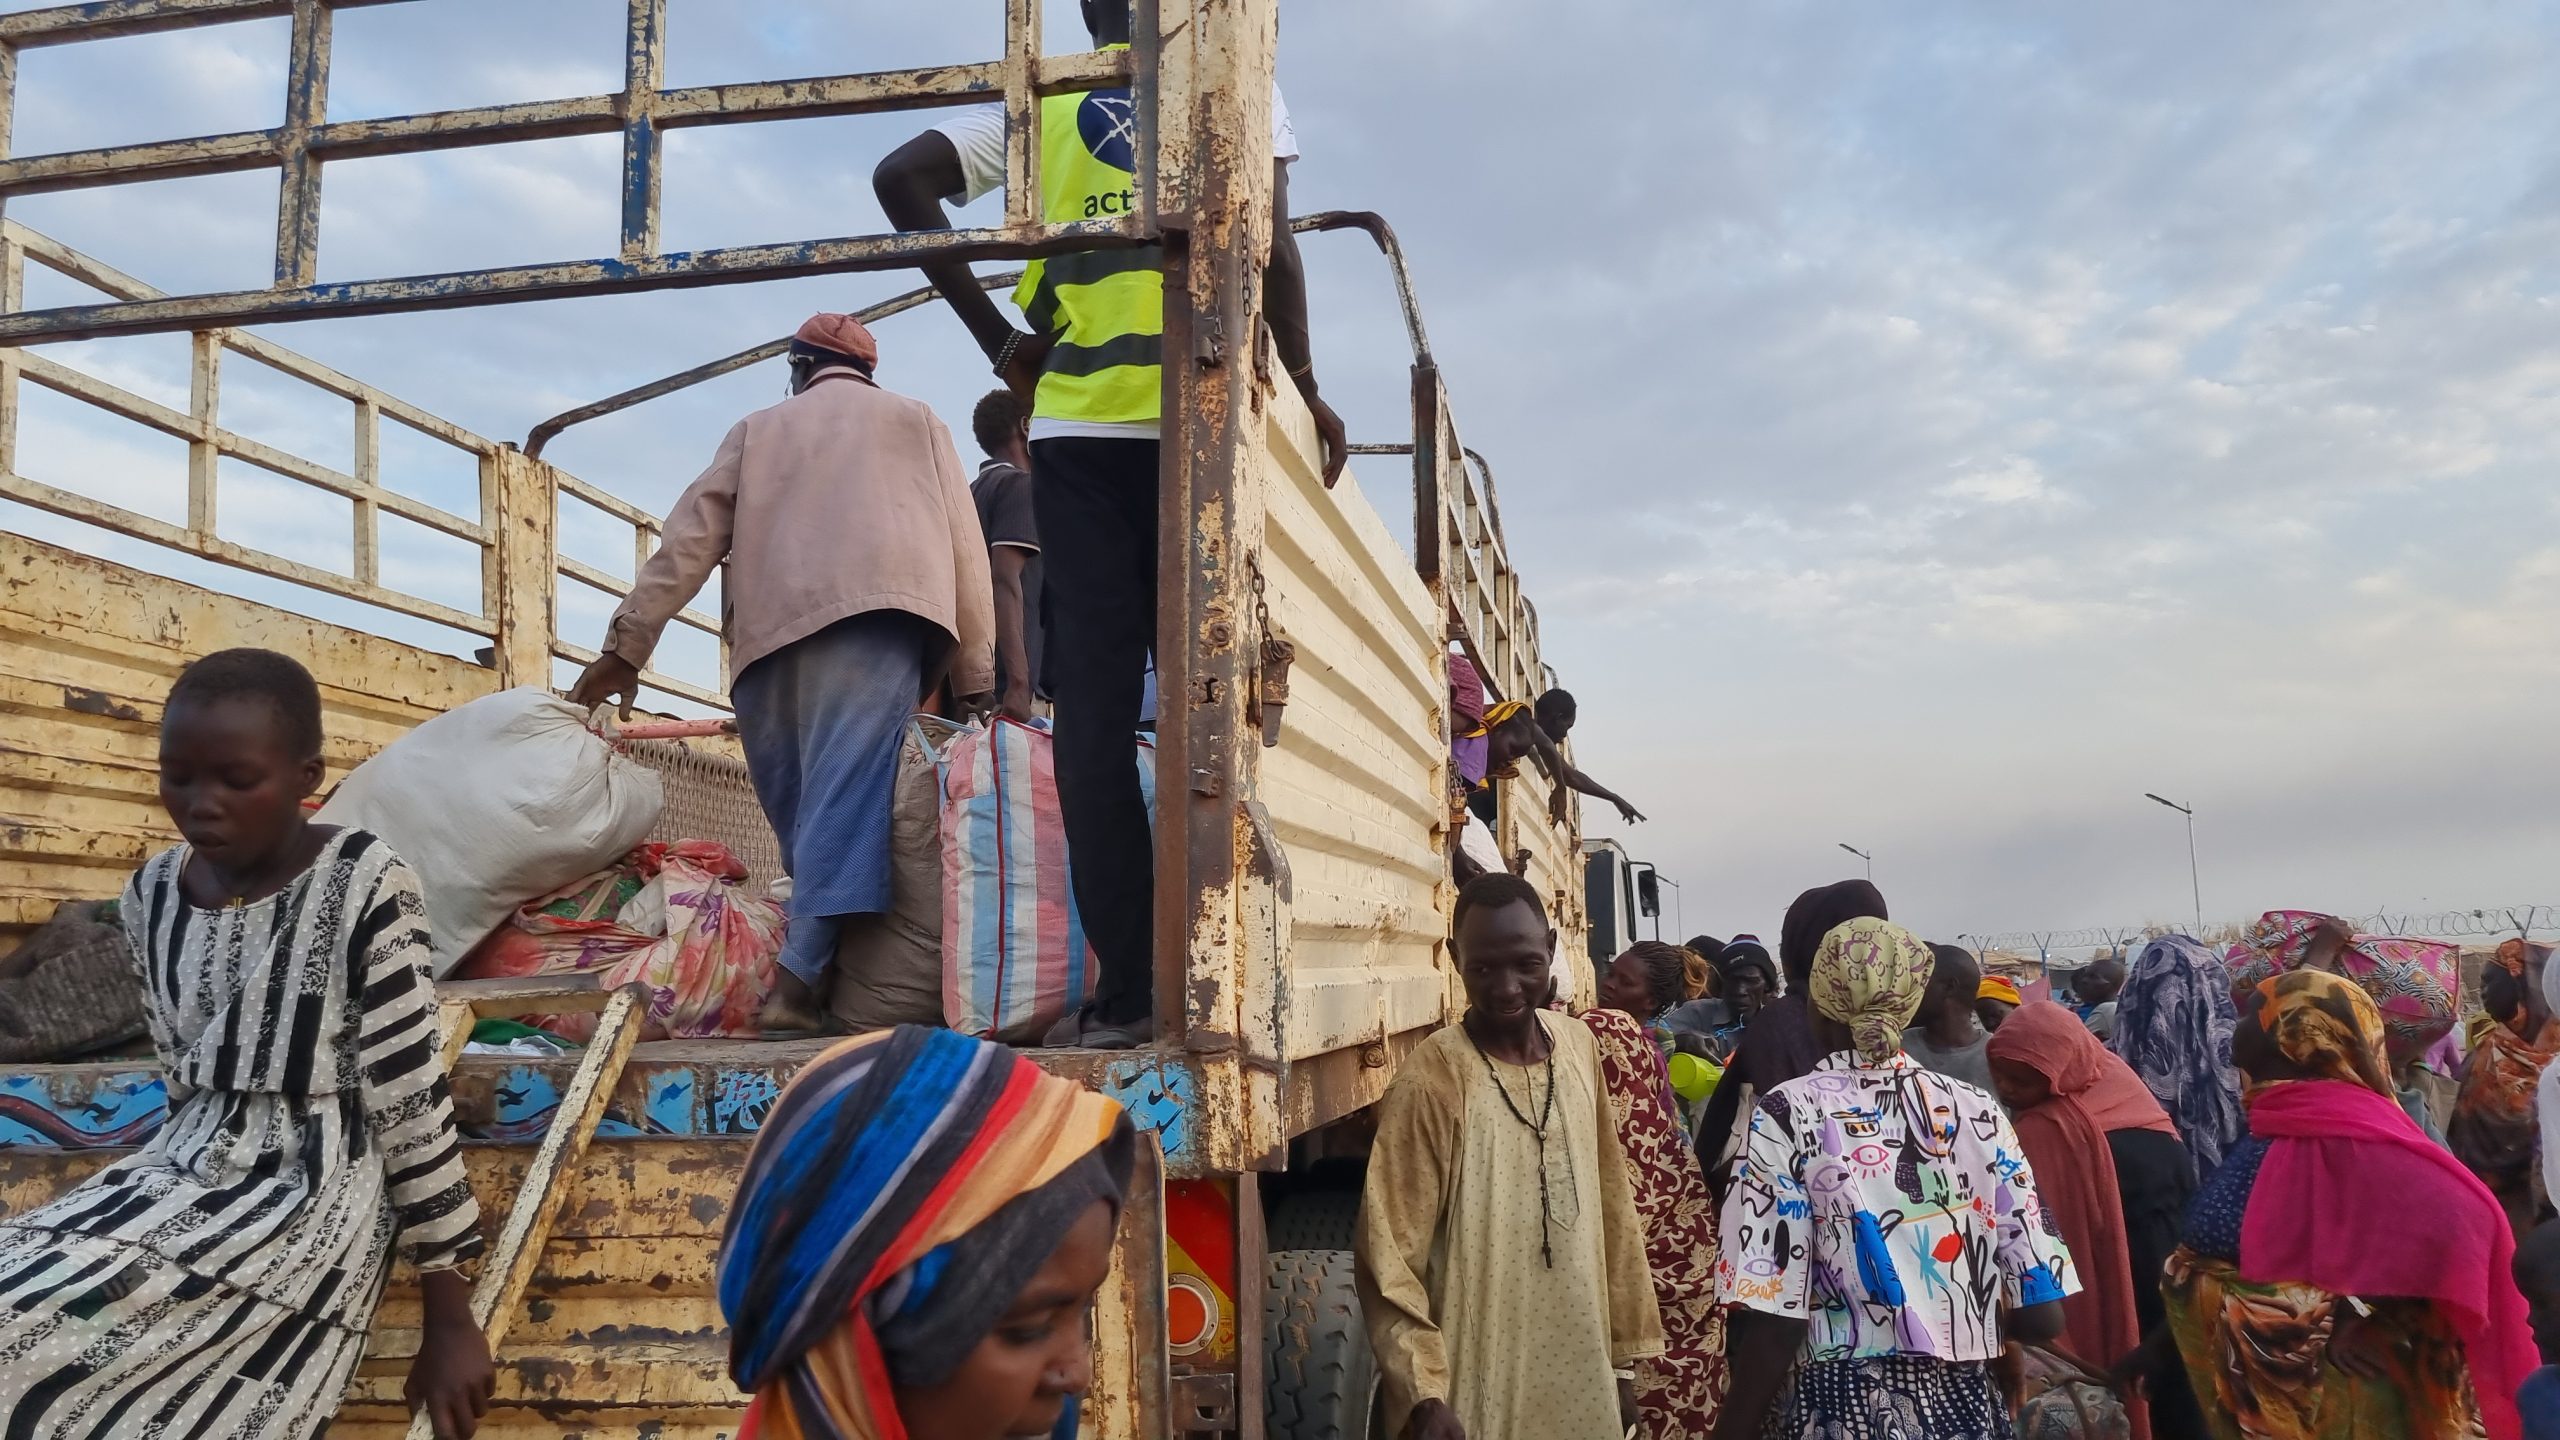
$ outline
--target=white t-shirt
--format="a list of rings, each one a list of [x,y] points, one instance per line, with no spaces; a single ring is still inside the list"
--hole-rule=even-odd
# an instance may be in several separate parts
[[[1005,107],[999,102],[961,109],[954,117],[932,127],[950,139],[961,165],[964,189],[955,198],[965,205],[1004,188],[1008,143]],[[1161,427],[1156,423],[1097,423],[1033,417],[1029,430],[1030,439],[1076,437],[1158,439]],[[1274,160],[1291,161],[1300,156],[1295,133],[1277,81],[1272,90],[1273,152]]]

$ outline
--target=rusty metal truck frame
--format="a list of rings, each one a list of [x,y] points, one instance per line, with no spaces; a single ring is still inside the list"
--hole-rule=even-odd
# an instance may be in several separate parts
[[[0,17],[0,158],[4,156],[20,50],[289,15],[292,23],[284,123],[272,129],[0,160],[0,206],[12,195],[272,167],[280,177],[274,285],[263,290],[169,296],[12,222],[0,234],[0,498],[485,638],[500,683],[550,685],[556,660],[590,657],[558,633],[558,584],[564,578],[614,596],[626,583],[558,552],[558,507],[573,499],[632,527],[635,565],[653,548],[657,518],[514,447],[462,429],[233,326],[914,266],[925,259],[1008,260],[1107,245],[1160,244],[1167,284],[1160,574],[1156,981],[1162,1045],[1145,1055],[1187,1094],[1186,1173],[1237,1177],[1238,1262],[1257,1279],[1261,1242],[1251,1176],[1286,1164],[1290,1140],[1374,1101],[1413,1030],[1292,1057],[1287,1030],[1286,865],[1256,798],[1262,745],[1254,710],[1264,622],[1256,598],[1272,362],[1262,338],[1260,275],[1272,238],[1270,164],[1240,137],[1268,133],[1277,0],[1139,0],[1130,51],[1042,56],[1038,0],[1006,0],[1004,57],[978,64],[672,89],[663,86],[665,0],[629,0],[624,89],[612,94],[347,122],[326,116],[333,11],[405,0],[103,0]],[[1142,130],[1137,211],[1113,223],[1050,225],[1037,220],[1037,145],[1010,145],[1004,223],[937,234],[878,235],[667,254],[657,248],[663,129],[1002,101],[1015,134],[1033,134],[1040,96],[1114,84],[1131,86]],[[623,139],[622,236],[618,255],[442,274],[314,283],[325,161],[619,131]],[[1411,443],[1413,465],[1415,568],[1497,694],[1528,697],[1550,679],[1499,523],[1489,469],[1473,478],[1392,232],[1372,215],[1310,216],[1299,229],[1363,228],[1393,264],[1413,346]],[[66,394],[186,441],[189,449],[187,518],[180,524],[23,478],[14,455],[21,380]],[[297,562],[217,534],[218,468],[236,460],[346,499],[355,513],[350,574]],[[347,400],[355,423],[354,462],[343,472],[250,440],[221,424],[219,377],[226,354],[270,366]],[[72,338],[174,332],[194,335],[189,407],[166,407],[25,348]],[[379,568],[382,512],[476,547],[481,563],[478,614],[384,585]],[[379,459],[385,419],[475,456],[482,504],[476,521],[383,487]],[[1259,1309],[1244,1301],[1235,1374],[1175,1380],[1156,1357],[1128,1356],[1139,1410],[1164,1422],[1257,1393]],[[115,296],[102,304],[23,309],[28,259]],[[651,685],[705,704],[726,705],[718,691],[653,672]],[[688,610],[682,622],[716,637],[717,620]],[[1095,1057],[1056,1056],[1067,1072]]]

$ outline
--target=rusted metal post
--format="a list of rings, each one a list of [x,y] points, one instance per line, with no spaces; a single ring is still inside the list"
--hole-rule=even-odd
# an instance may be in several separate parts
[[[484,457],[482,464],[483,520],[493,541],[485,553],[483,609],[495,627],[495,648],[502,685],[550,687],[555,638],[558,555],[556,543],[557,497],[552,468],[508,446]]]
[[[11,154],[15,95],[18,67],[18,47],[0,43],[0,163],[4,163]],[[9,301],[8,310],[13,311],[23,307],[22,297]],[[0,191],[0,218],[5,216],[6,193]]]
[[[630,0],[626,36],[626,74],[624,91],[619,99],[623,129],[622,207],[620,253],[625,262],[654,255],[659,247],[662,188],[661,141],[657,125],[657,104],[663,84],[666,0]]]
[[[0,346],[0,476],[13,476],[16,472],[20,382],[19,350]],[[25,254],[23,246],[13,237],[0,238],[0,311],[18,308],[23,302]],[[5,118],[5,100],[0,98],[0,120]],[[0,56],[10,53],[0,49]]]
[[[274,279],[277,287],[302,287],[314,284],[321,206],[321,158],[311,149],[314,130],[325,123],[333,14],[326,0],[294,0],[290,55],[288,59],[284,122],[277,134],[277,152],[281,169]]]
[[[353,476],[359,491],[353,502],[353,573],[360,584],[373,585],[379,582],[379,508],[376,496],[381,487],[380,454],[380,406],[369,398],[360,398],[353,404]]]
[[[218,441],[220,336],[208,331],[192,335],[189,415],[195,432],[189,437],[187,528],[204,540],[213,539],[217,520],[217,483],[220,449]]]
[[[1270,246],[1270,95],[1277,15],[1271,0],[1201,0],[1161,42],[1156,128],[1161,180],[1182,208],[1165,210],[1164,437],[1160,472],[1157,948],[1159,1027],[1180,1030],[1185,1047],[1201,1055],[1235,1052],[1244,1021],[1239,1009],[1237,880],[1243,807],[1251,798],[1258,747],[1245,742],[1246,664],[1241,643],[1249,557],[1261,540],[1260,466],[1267,415],[1252,355],[1260,342],[1261,274]]]
[[[1045,204],[1039,180],[1041,98],[1034,91],[1034,80],[1041,53],[1041,0],[1006,0],[1006,51],[1002,70],[1008,134],[1005,228],[1025,235],[1035,230],[1045,216]]]

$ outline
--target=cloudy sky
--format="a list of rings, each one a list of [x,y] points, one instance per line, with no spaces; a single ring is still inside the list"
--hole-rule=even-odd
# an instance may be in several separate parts
[[[2560,900],[2547,808],[2560,774],[2560,491],[2550,483],[2560,411],[2560,11],[2545,3],[2097,6],[1289,0],[1281,72],[1302,145],[1295,206],[1380,209],[1406,242],[1466,440],[1492,458],[1551,661],[1582,699],[1581,763],[1654,817],[1623,838],[1677,881],[1689,928],[1768,933],[1797,889],[1857,871],[1840,842],[1870,850],[1897,915],[1935,935],[2177,920],[2189,907],[2183,823],[2143,791],[2194,803],[2209,920],[2280,906],[2432,908]],[[286,327],[277,337],[487,435],[516,438],[547,414],[906,288],[902,276],[845,278]],[[611,253],[618,142],[604,137],[329,168],[322,276],[352,278]],[[441,0],[340,14],[333,118],[618,89],[619,33],[612,0]],[[263,125],[281,118],[282,22],[26,55],[16,111],[19,154]],[[920,122],[895,116],[682,132],[671,139],[665,241],[671,249],[875,231],[869,167]],[[772,78],[992,55],[1001,7],[675,0],[669,83]],[[274,180],[253,174],[21,200],[10,213],[170,290],[264,283]],[[1318,371],[1358,439],[1404,439],[1406,355],[1381,268],[1358,240],[1311,241]],[[736,415],[780,393],[769,367],[571,434],[550,458],[646,505],[670,501]],[[24,416],[23,473],[164,514],[183,506],[183,450],[34,395]],[[345,564],[344,507],[227,468],[224,529],[299,558]],[[934,401],[959,430],[986,376],[956,325],[934,310],[884,326],[884,380]],[[345,412],[234,364],[224,382],[233,427],[345,466]],[[71,346],[84,366],[183,405],[182,340]],[[457,550],[387,536],[386,578],[468,604]],[[420,441],[386,451],[393,485],[465,507],[468,468]],[[572,553],[627,570],[627,540],[573,524]],[[0,524],[58,538],[73,527],[1,506]],[[1050,0],[1052,49],[1079,39],[1073,6]],[[79,299],[73,287],[30,284],[34,304]]]

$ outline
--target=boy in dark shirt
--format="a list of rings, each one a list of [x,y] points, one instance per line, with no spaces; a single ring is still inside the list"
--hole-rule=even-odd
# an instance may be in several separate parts
[[[1018,397],[1001,387],[984,396],[973,411],[973,432],[987,458],[970,488],[989,553],[995,603],[997,698],[1002,714],[1028,722],[1042,693],[1042,565],[1027,448],[1028,418]]]

